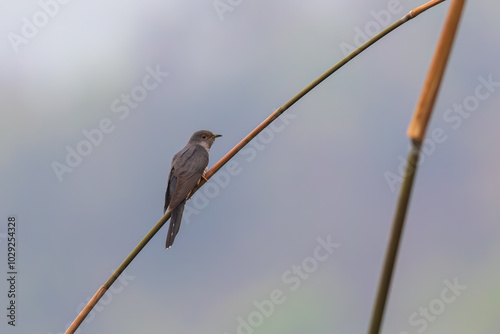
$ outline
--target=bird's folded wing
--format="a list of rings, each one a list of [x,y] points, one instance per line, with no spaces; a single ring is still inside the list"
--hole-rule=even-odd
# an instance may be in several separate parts
[[[172,192],[173,194],[173,189],[175,189],[176,185],[177,178],[175,176],[173,171],[175,167],[171,167],[171,169],[169,175],[168,183],[165,196],[164,213],[167,211],[170,203],[171,197]]]
[[[204,170],[208,164],[208,152],[202,147],[197,145],[197,146],[185,148],[176,155],[173,160],[173,175],[176,179],[176,183],[175,190],[170,201],[170,209],[174,208],[185,199],[200,179]]]

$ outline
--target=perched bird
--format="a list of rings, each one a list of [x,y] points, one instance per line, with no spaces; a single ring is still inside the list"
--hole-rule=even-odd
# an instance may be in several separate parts
[[[175,154],[172,160],[165,197],[164,214],[168,209],[172,210],[169,229],[166,241],[166,249],[171,247],[178,232],[181,222],[183,212],[186,201],[194,187],[200,182],[202,177],[204,178],[209,160],[209,151],[216,138],[222,136],[206,130],[202,130],[194,133],[187,144],[182,150]]]

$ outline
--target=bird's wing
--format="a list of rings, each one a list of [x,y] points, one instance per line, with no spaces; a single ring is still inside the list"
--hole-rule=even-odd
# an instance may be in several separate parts
[[[174,168],[172,165],[170,172],[168,180],[168,183],[165,196],[164,213],[168,210],[169,205],[171,198],[171,196],[173,193],[174,188],[175,190],[177,179],[174,174]]]
[[[175,155],[172,162],[173,168],[172,172],[173,176],[170,177],[170,183],[172,182],[172,178],[175,178],[175,189],[170,199],[169,207],[172,209],[176,207],[180,203],[187,198],[188,195],[196,185],[200,179],[205,168],[207,167],[209,158],[208,153],[205,148],[197,145],[195,146],[187,147],[185,148]]]

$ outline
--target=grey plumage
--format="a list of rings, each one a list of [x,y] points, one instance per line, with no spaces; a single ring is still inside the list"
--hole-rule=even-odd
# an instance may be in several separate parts
[[[187,145],[180,151],[173,156],[165,198],[164,213],[168,208],[172,210],[166,244],[167,249],[171,247],[179,230],[186,199],[205,173],[209,160],[209,151],[215,139],[222,135],[216,135],[209,131],[205,130],[194,132]]]

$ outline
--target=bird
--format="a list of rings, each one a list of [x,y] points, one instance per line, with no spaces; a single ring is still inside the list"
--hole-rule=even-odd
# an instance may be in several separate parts
[[[216,138],[223,136],[207,130],[201,130],[192,134],[187,144],[184,148],[174,155],[171,165],[165,197],[164,214],[169,208],[171,211],[171,216],[169,228],[166,241],[166,250],[171,247],[179,230],[186,200],[190,197],[191,193],[194,188],[205,176],[209,160],[209,155],[210,149]]]

